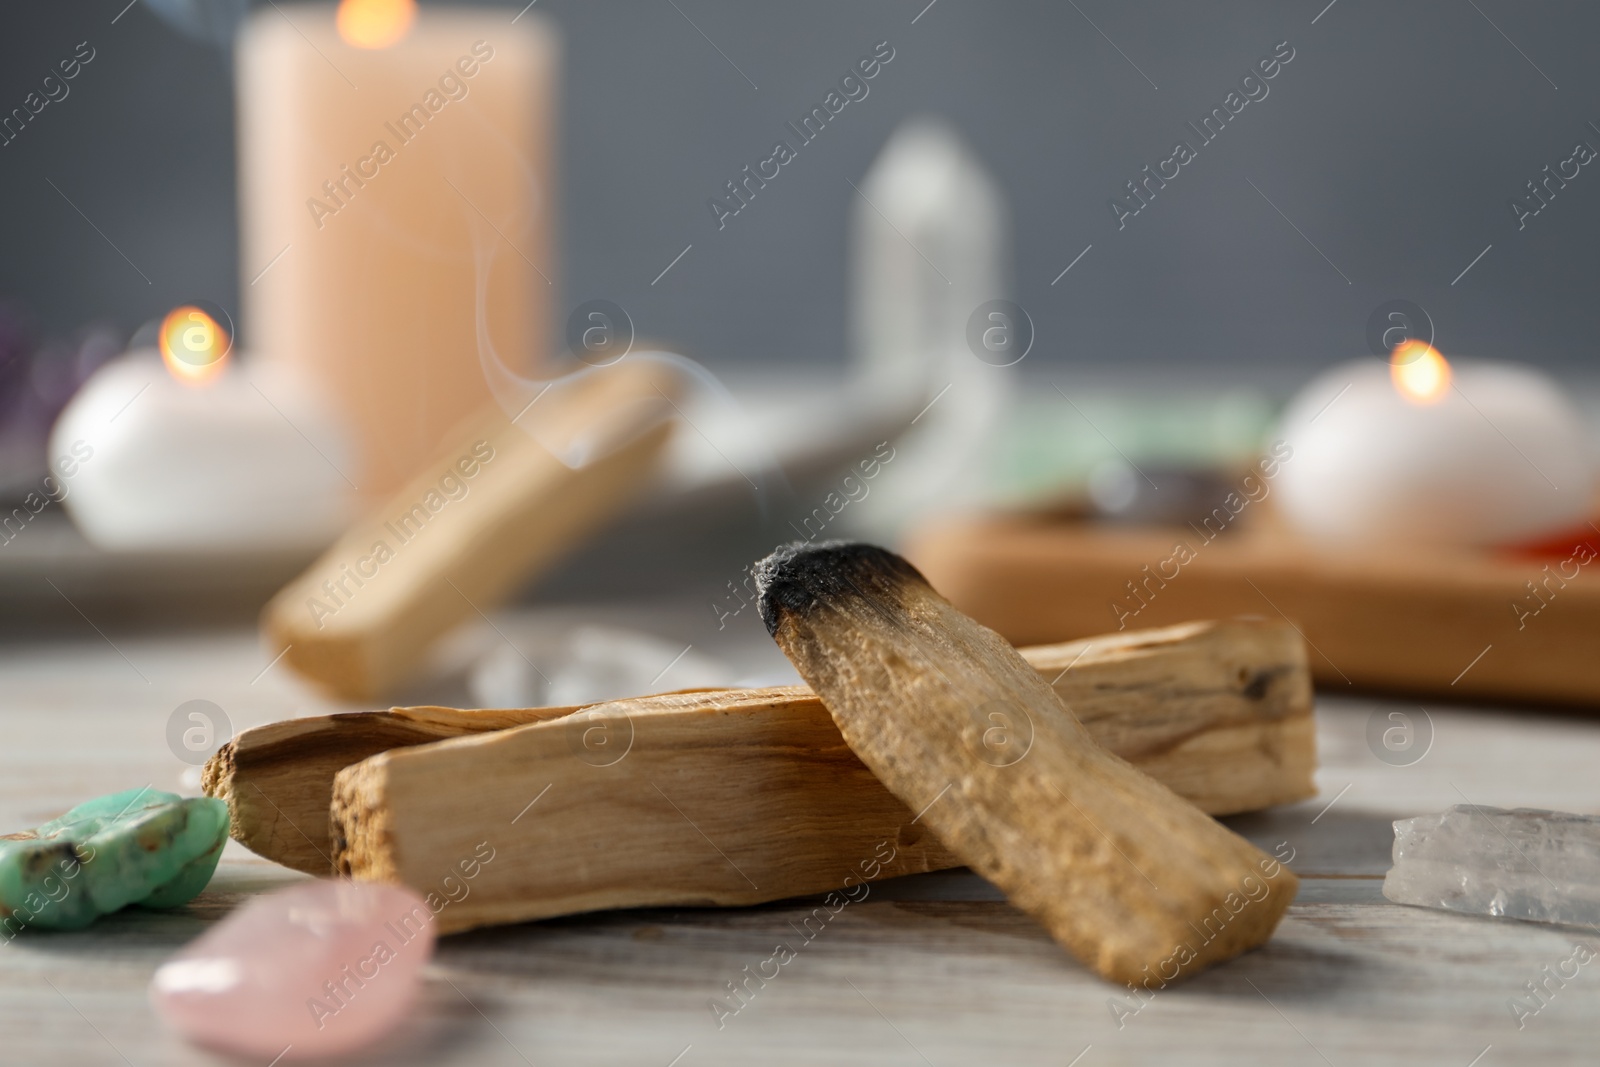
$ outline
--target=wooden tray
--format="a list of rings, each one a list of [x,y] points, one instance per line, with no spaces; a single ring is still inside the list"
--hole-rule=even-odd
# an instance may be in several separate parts
[[[1337,553],[1300,543],[1277,526],[1264,508],[1259,516],[1208,541],[1195,528],[1128,527],[1042,517],[992,517],[943,522],[912,536],[906,554],[945,597],[1019,646],[1062,641],[1114,630],[1243,615],[1282,616],[1295,624],[1309,643],[1314,678],[1323,689],[1358,688],[1436,697],[1533,701],[1600,707],[1600,560],[1566,552],[1534,558],[1456,550],[1406,549]]]

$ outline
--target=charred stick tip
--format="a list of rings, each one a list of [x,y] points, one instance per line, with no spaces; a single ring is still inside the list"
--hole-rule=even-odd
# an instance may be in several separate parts
[[[806,615],[818,604],[865,596],[895,597],[908,581],[928,585],[925,578],[902,557],[886,549],[865,543],[838,541],[819,542],[795,541],[778,548],[754,567],[761,616],[770,634],[775,635],[784,615]]]

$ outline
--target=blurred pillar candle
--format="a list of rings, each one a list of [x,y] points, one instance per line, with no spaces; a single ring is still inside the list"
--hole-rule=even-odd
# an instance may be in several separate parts
[[[424,462],[455,424],[484,406],[492,397],[480,364],[480,345],[492,346],[507,367],[524,371],[542,346],[551,291],[551,144],[558,55],[555,37],[530,13],[518,17],[504,8],[417,9],[409,0],[346,0],[337,11],[332,5],[273,5],[259,9],[240,36],[237,68],[245,328],[253,349],[268,359],[294,363],[320,386],[350,430],[360,458],[355,478],[364,497],[392,490]]]

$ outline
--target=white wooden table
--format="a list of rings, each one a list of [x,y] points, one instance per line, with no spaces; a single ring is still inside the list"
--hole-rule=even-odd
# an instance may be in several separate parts
[[[1600,811],[1600,721],[1541,713],[1428,707],[1435,733],[1428,755],[1409,767],[1383,764],[1365,741],[1369,717],[1396,709],[1420,719],[1416,705],[1328,695],[1319,700],[1320,798],[1296,807],[1229,821],[1268,851],[1292,849],[1303,889],[1268,947],[1164,992],[1120,1022],[1110,1003],[1135,1003],[1089,975],[984,881],[959,871],[876,885],[865,900],[848,906],[720,1028],[709,1005],[744,968],[767,959],[813,904],[791,903],[740,910],[660,910],[600,914],[450,937],[429,966],[423,1006],[394,1038],[358,1063],[475,1065],[956,1064],[1435,1064],[1453,1066],[1595,1061],[1600,1027],[1600,966],[1584,968],[1520,1029],[1507,1003],[1582,940],[1600,949],[1600,933],[1459,916],[1389,904],[1379,892],[1391,845],[1390,820],[1463,802]],[[329,709],[268,663],[247,629],[180,636],[98,635],[85,626],[83,639],[0,647],[0,820],[6,831],[33,825],[92,795],[144,785],[194,793],[195,775],[167,749],[166,720],[180,702],[203,697],[225,708],[235,728]],[[0,948],[0,1064],[237,1064],[189,1046],[163,1029],[145,1000],[154,967],[248,894],[301,878],[231,844],[211,888],[189,907],[170,913],[125,912],[78,933],[27,933]],[[739,661],[749,671],[783,671],[782,660],[755,626],[714,633],[704,611],[590,611],[589,618],[629,621]]]

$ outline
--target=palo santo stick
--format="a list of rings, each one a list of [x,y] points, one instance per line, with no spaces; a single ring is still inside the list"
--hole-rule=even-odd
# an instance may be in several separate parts
[[[667,372],[657,365],[625,362],[560,383],[560,393],[522,419],[538,431],[514,423],[498,408],[486,413],[390,501],[352,530],[264,608],[261,625],[266,641],[296,671],[342,699],[367,702],[392,689],[420,666],[430,645],[450,628],[498,603],[622,506],[650,471],[672,427],[661,419],[672,388]],[[585,462],[570,468],[551,450]]]
[[[1292,627],[1280,621],[1195,622],[1156,630],[1130,631],[1020,651],[1079,716],[1097,742],[1130,760],[1211,814],[1231,814],[1296,801],[1314,795],[1315,745],[1311,690],[1304,645]],[[554,719],[577,708],[471,711],[440,708],[397,708],[387,712],[353,713],[287,720],[247,730],[221,748],[203,770],[204,791],[229,803],[232,836],[260,855],[306,873],[327,874],[332,850],[327,834],[327,812],[337,771],[385,750]],[[818,704],[802,711],[826,715]],[[808,689],[795,699],[812,701]]]
[[[380,712],[348,713],[286,720],[247,730],[220,748],[202,769],[202,786],[205,794],[228,803],[230,835],[259,855],[297,870],[325,877],[332,868],[332,851],[328,835],[328,810],[335,774],[348,765],[389,749],[518,726],[571,714],[577,707],[471,711],[434,707],[413,707]]]
[[[541,724],[379,754],[340,772],[332,790],[333,849],[340,871],[358,878],[403,882],[427,894],[482,844],[498,857],[465,897],[439,914],[443,932],[609,907],[756,903],[963,863],[846,748],[828,711],[810,689],[787,688],[646,697],[604,704]],[[1292,630],[1279,622],[1203,623],[1105,639],[1108,647],[1056,646],[1026,653],[1067,689],[1107,739],[1163,766],[1182,766],[1186,757],[1205,769],[1197,777],[1232,811],[1247,798],[1299,799],[1310,792],[1311,745],[1309,684],[1304,652]],[[1222,752],[1248,735],[1251,720],[1261,737],[1282,737],[1287,757],[1276,765],[1243,748],[1232,776]],[[1191,708],[1190,714],[1162,711],[1165,703]]]
[[[440,933],[609,908],[675,905],[745,905],[829,890],[860,892],[858,882],[958,865],[959,861],[854,757],[816,697],[799,687],[667,695],[610,702],[553,721],[382,753],[338,772],[330,810],[336,874],[406,884],[428,897]],[[598,730],[607,743],[592,744]]]
[[[1045,678],[1098,744],[1127,760],[1209,814],[1222,816],[1314,797],[1316,759],[1312,685],[1305,643],[1293,626],[1281,620],[1240,619],[1117,632],[1063,644],[1020,649],[1021,656]]]
[[[952,608],[905,559],[867,545],[799,543],[780,550],[756,567],[761,610],[770,633],[828,707],[849,746],[897,797],[914,808],[947,846],[1047,929],[1056,940],[1103,977],[1124,983],[1185,977],[1266,942],[1298,889],[1294,874],[1155,780],[1099,746],[1043,679],[1001,637]]]

